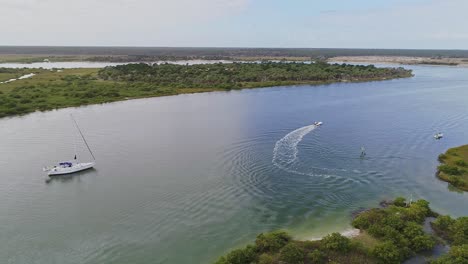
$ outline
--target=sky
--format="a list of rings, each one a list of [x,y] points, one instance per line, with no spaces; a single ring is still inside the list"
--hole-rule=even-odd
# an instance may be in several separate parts
[[[163,46],[186,47],[242,47],[323,48],[397,48],[420,49],[468,49],[468,0],[266,0],[0,0],[0,45],[96,46]]]

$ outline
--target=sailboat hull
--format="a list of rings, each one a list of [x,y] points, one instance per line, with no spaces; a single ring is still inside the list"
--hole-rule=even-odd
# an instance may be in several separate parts
[[[93,168],[95,166],[95,162],[90,162],[88,163],[76,163],[74,164],[70,167],[55,167],[49,170],[48,173],[49,176],[57,176],[75,173]]]

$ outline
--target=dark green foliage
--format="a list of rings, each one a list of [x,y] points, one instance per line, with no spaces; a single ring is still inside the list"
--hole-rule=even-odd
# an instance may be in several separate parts
[[[431,264],[467,264],[468,262],[468,244],[463,244],[465,245],[451,247],[449,253],[436,260],[431,262]]]
[[[394,244],[390,242],[385,242],[383,243],[378,245],[372,250],[372,254],[377,258],[383,263],[388,264],[394,264],[401,263],[401,262],[403,258],[400,252],[398,247]]]
[[[353,223],[352,223],[354,227],[365,230],[369,228],[372,224],[376,223],[380,223],[386,216],[386,215],[385,211],[378,209],[374,208],[359,215],[354,219]]]
[[[456,245],[468,244],[468,217],[460,217],[462,218],[458,218],[455,222],[450,228],[451,239],[453,240],[453,244]]]
[[[410,238],[411,248],[414,252],[419,252],[432,249],[435,245],[436,244],[434,239],[431,236],[427,235],[420,235]]]
[[[266,233],[268,234],[263,234],[263,233],[257,236],[255,243],[256,247],[259,252],[268,252],[277,251],[279,250],[291,241],[291,237],[285,232],[281,231],[275,231],[277,232]]]
[[[455,245],[459,245],[468,244],[468,217],[461,217],[457,219],[453,219],[448,216],[439,216],[433,224],[434,228],[439,235],[450,241]]]
[[[275,264],[276,262],[275,263],[275,258],[272,256],[265,253],[265,254],[260,255],[258,260],[258,264]]]
[[[321,247],[325,250],[337,251],[343,253],[345,253],[349,251],[351,246],[351,243],[349,238],[345,237],[338,233],[332,233],[332,234],[325,236],[322,240],[322,242]]]
[[[279,257],[281,261],[283,261],[289,264],[300,264],[304,262],[304,252],[296,243],[292,242],[285,246],[281,249]]]
[[[446,230],[448,231],[453,224],[454,224],[456,220],[452,219],[450,216],[446,215],[441,215],[436,218],[432,225],[439,230]]]
[[[442,163],[447,159],[447,155],[445,154],[440,154],[438,157],[438,161]]]
[[[248,264],[254,262],[256,258],[256,250],[254,246],[249,245],[246,247],[247,248],[234,250],[232,251],[224,257],[222,257],[215,263],[218,264]]]
[[[402,207],[406,207],[406,199],[403,197],[398,197],[394,200],[393,204],[396,206]]]
[[[462,171],[457,167],[445,164],[438,166],[438,170],[449,175],[461,175],[462,173]]]
[[[457,166],[464,167],[468,167],[468,163],[466,161],[462,160],[457,160],[454,162]]]
[[[376,209],[370,210],[359,215],[353,222],[353,226],[367,231],[369,234],[385,243],[376,248],[373,254],[385,263],[397,263],[402,259],[409,257],[413,253],[418,252],[433,248],[435,244],[434,238],[424,233],[422,228],[422,224],[426,218],[433,214],[429,207],[429,203],[424,200],[418,200],[407,207],[404,198],[397,198],[393,204],[387,208],[383,209]],[[398,254],[391,252],[384,255],[384,250],[394,250],[396,247]]]
[[[316,249],[307,255],[307,257],[311,263],[316,264],[321,264],[326,262],[326,254]]]
[[[234,63],[222,64],[224,63],[192,65],[158,64],[150,65],[142,63],[138,64],[130,64],[111,67],[107,67],[99,71],[99,77],[105,80],[110,80],[128,82],[142,82],[151,83],[161,87],[196,88],[240,88],[246,83],[264,83],[264,86],[277,84],[290,81],[298,83],[303,82],[327,82],[345,80],[363,80],[402,77],[407,77],[411,76],[411,71],[400,68],[378,68],[372,65],[365,66],[361,65],[336,64],[320,63],[295,63],[273,62],[263,62],[261,63]]]

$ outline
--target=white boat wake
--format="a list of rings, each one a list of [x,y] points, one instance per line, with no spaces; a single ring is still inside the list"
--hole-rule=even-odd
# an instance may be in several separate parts
[[[292,167],[293,166],[298,157],[299,150],[298,149],[298,145],[306,135],[314,130],[319,127],[315,125],[309,125],[297,129],[289,133],[280,140],[276,142],[273,152],[273,156],[272,163],[277,167],[281,169],[290,173],[308,176],[316,176],[328,178],[330,177],[343,179],[343,177],[338,175],[330,174],[324,174],[310,173],[298,171]],[[316,169],[322,171],[340,171],[344,172],[348,170],[342,169],[332,169],[326,168],[312,167],[312,169]],[[351,180],[350,177],[346,179]]]
[[[302,140],[304,136],[308,134],[312,131],[318,127],[314,125],[310,125],[295,130],[291,132],[281,139],[276,142],[273,152],[273,158],[272,163],[278,166],[281,165],[283,166],[292,164],[297,158],[298,150],[297,146]]]

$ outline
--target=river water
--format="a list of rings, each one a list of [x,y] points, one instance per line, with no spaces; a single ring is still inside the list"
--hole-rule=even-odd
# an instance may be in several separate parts
[[[468,215],[468,195],[451,190],[434,176],[437,164],[437,156],[448,148],[468,143],[468,68],[419,66],[410,66],[417,75],[413,78],[376,82],[284,87],[185,95],[136,100],[29,114],[25,116],[0,119],[0,263],[209,263],[231,249],[253,241],[257,233],[283,228],[298,238],[315,238],[333,231],[343,231],[349,228],[350,213],[359,208],[377,205],[380,200],[398,195],[427,199],[435,210],[455,216]],[[69,117],[70,112],[74,114],[97,159],[97,169],[47,182],[41,168],[63,159],[72,158],[77,134]],[[83,161],[91,159],[83,143],[78,141],[78,158]],[[446,135],[442,140],[434,140],[433,135],[440,131]],[[361,145],[366,148],[367,155],[363,160],[359,157]],[[315,121],[324,121],[324,126],[317,128],[309,125]]]
[[[66,69],[75,68],[103,68],[109,66],[116,66],[120,65],[129,64],[128,62],[101,62],[79,61],[73,61],[69,62],[45,62],[23,63],[0,63],[0,68],[37,68],[49,69],[60,68]],[[179,60],[177,61],[155,61],[150,63],[155,63],[159,64],[164,63],[177,64],[184,65],[203,64],[226,63],[230,63],[230,61],[222,60]],[[131,63],[137,63],[136,61]]]

